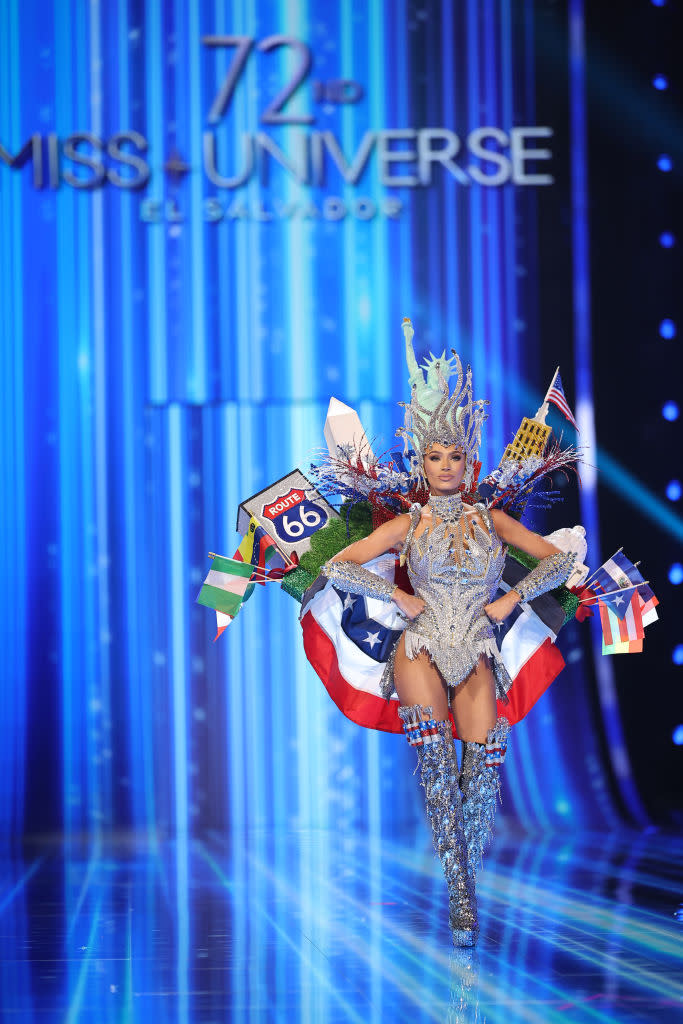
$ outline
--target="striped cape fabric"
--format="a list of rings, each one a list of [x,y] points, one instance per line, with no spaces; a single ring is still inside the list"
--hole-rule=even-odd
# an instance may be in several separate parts
[[[389,701],[382,697],[379,687],[386,657],[405,626],[405,621],[394,604],[346,593],[321,576],[303,598],[301,624],[306,655],[338,708],[356,724],[389,732],[402,733],[402,724],[398,717],[398,700],[395,696]],[[498,629],[498,643],[504,663],[513,681],[506,702],[498,701],[498,712],[513,724],[523,718],[566,664],[555,644],[556,632],[564,618],[557,601],[545,594],[540,609],[536,609],[537,602],[518,606]],[[366,568],[393,581],[397,559],[384,555],[366,564]],[[504,583],[496,598],[509,588]]]

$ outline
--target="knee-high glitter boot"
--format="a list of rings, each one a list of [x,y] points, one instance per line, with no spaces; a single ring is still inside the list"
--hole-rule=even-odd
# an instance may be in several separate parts
[[[418,705],[398,708],[409,743],[416,748],[421,783],[424,788],[427,814],[431,825],[435,850],[439,857],[447,883],[449,898],[449,922],[455,946],[473,946],[479,937],[473,875],[468,869],[461,797],[458,781],[458,764],[449,721],[436,722],[433,718],[433,708]]]
[[[504,762],[510,725],[507,719],[502,717],[497,719],[496,725],[487,735],[486,744],[463,741],[460,777],[460,788],[462,796],[464,824],[469,866],[474,876],[481,865],[484,852],[490,841],[494,824],[496,803],[500,793],[500,782],[498,769]]]

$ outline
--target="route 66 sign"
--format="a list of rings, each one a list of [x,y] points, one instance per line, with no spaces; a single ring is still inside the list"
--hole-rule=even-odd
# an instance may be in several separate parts
[[[250,516],[254,516],[285,553],[290,554],[295,550],[300,557],[310,546],[310,537],[329,522],[331,518],[338,518],[338,514],[318,492],[299,470],[295,470],[257,494],[245,500],[239,507],[237,526],[238,532],[245,533],[248,528]]]

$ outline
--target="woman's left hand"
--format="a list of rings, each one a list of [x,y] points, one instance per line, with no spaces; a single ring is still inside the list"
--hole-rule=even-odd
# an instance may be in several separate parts
[[[504,595],[485,606],[483,610],[491,621],[495,623],[500,623],[512,612],[519,602],[519,597],[515,591],[508,591]]]

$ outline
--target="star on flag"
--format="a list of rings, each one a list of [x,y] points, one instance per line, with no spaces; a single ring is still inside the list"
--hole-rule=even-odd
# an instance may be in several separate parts
[[[373,647],[380,642],[379,637],[379,632],[372,633],[368,632],[366,637],[363,642],[367,643],[372,651]]]

